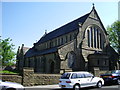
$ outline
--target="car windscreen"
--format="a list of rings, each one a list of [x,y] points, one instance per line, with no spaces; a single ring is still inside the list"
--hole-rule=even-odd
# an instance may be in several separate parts
[[[61,79],[69,79],[70,75],[70,73],[64,73],[61,77]]]
[[[120,70],[114,70],[110,71],[107,71],[106,74],[112,74],[117,73],[115,74],[120,74]]]

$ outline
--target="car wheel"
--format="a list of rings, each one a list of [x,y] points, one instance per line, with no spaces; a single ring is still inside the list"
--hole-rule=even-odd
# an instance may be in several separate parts
[[[97,83],[97,87],[100,88],[102,87],[102,82],[100,81]]]
[[[118,85],[120,85],[120,79],[118,79],[117,82]]]
[[[5,90],[17,90],[14,88],[8,88]]]
[[[74,86],[74,90],[80,90],[80,86],[81,85],[77,84]]]

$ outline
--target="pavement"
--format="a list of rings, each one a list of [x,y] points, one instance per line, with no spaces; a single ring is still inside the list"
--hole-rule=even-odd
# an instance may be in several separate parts
[[[58,84],[54,84],[56,85],[45,85],[33,86],[25,87],[26,89],[29,88],[49,88],[53,89],[54,88],[60,88]]]
[[[53,84],[55,85],[45,85],[33,86],[25,87],[25,90],[63,90],[65,89],[61,89],[58,84]],[[96,88],[84,88],[81,90],[120,90],[120,85],[113,85],[109,86],[104,86],[100,89]]]

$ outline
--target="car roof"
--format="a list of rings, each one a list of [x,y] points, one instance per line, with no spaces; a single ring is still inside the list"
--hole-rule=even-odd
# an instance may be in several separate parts
[[[64,72],[67,73],[86,73],[86,74],[90,72],[84,71],[77,71],[75,72]]]

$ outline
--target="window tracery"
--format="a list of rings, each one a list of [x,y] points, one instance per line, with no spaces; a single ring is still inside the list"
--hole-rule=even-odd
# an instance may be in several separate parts
[[[103,46],[104,43],[103,42],[102,33],[100,28],[97,27],[99,26],[93,25],[91,27],[90,25],[87,29],[87,39],[88,47],[93,48],[95,48],[102,49],[104,45]]]

